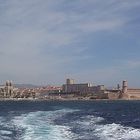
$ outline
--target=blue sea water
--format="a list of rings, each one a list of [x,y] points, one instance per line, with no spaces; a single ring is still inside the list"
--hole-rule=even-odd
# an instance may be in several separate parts
[[[140,140],[140,101],[0,101],[0,140]]]

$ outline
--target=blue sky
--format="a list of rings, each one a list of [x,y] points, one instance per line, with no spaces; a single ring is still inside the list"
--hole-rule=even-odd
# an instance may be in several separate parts
[[[113,86],[125,79],[129,81],[130,86],[140,87],[140,14],[140,0],[23,0],[25,1],[17,0],[0,0],[0,76],[0,81],[2,84],[5,80],[10,79],[17,83],[49,84],[56,84],[58,85],[64,83],[66,78],[70,77],[76,79],[77,82],[89,82],[97,84],[104,84],[107,86]]]

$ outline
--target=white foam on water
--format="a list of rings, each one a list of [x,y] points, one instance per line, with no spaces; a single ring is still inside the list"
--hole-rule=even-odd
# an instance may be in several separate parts
[[[100,122],[104,120],[104,118],[100,117],[96,117],[92,115],[88,115],[85,117],[81,117],[81,123],[85,123],[86,125],[95,124]]]
[[[8,135],[12,134],[12,132],[7,130],[0,130],[0,135]]]
[[[101,140],[140,140],[140,129],[136,129],[131,127],[125,127],[119,124],[117,124],[113,123],[113,124],[100,125],[96,126],[96,128],[94,132]]]
[[[75,136],[74,133],[71,132],[70,127],[66,126],[56,125],[52,121],[59,117],[60,117],[65,114],[71,112],[75,111],[74,110],[62,109],[64,110],[50,111],[41,111],[33,112],[16,117],[12,120],[15,125],[20,128],[20,127],[24,129],[25,129],[25,133],[23,135],[21,139],[24,140],[60,140],[70,140],[74,139]]]
[[[11,138],[7,136],[0,136],[0,140],[11,140]]]
[[[81,130],[83,130],[79,136],[79,139],[83,139],[81,140],[88,139],[96,139],[94,138],[101,140],[140,140],[140,129],[136,129],[131,127],[125,127],[119,124],[114,124],[116,123],[110,124],[104,124],[104,125],[98,122],[101,122],[105,119],[101,117],[97,117],[90,115],[89,115],[85,117],[82,117],[80,121],[74,123],[79,124]]]
[[[12,127],[9,121],[8,123],[6,119],[7,118],[0,116],[0,140],[11,140],[11,137],[10,137],[13,133],[11,130]]]
[[[79,117],[79,119],[69,121],[64,125],[56,125],[54,122],[55,119],[60,118],[68,113],[72,113],[78,110],[65,109],[61,109],[63,110],[51,111],[43,111],[31,112],[27,114],[23,114],[19,116],[14,117],[10,122],[7,122],[4,117],[0,117],[0,126],[5,126],[0,131],[0,140],[7,140],[11,139],[10,136],[13,132],[11,131],[14,129],[20,130],[24,129],[23,134],[18,136],[17,137],[18,140],[73,140],[77,139],[82,140],[93,140],[91,139],[98,140],[140,140],[140,129],[136,129],[131,127],[126,127],[119,124],[111,123],[113,124],[104,124],[101,122],[105,120],[101,117],[97,117],[93,115],[89,115],[81,117]],[[72,128],[75,128],[79,130],[77,133],[72,132]],[[10,129],[4,129],[5,127]],[[12,128],[15,127],[17,128]]]
[[[0,125],[3,125],[5,122],[5,118],[4,117],[0,117]]]

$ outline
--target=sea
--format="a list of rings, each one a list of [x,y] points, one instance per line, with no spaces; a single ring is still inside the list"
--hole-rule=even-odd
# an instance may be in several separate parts
[[[105,100],[101,101],[97,100],[98,101],[0,101],[0,140],[140,140],[140,101],[111,101]]]

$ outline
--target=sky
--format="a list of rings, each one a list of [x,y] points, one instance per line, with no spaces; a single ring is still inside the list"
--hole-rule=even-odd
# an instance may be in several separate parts
[[[28,83],[40,85],[52,84],[53,85],[60,85],[64,83],[66,78],[73,78],[78,83],[89,82],[95,84],[103,84],[107,86],[115,86],[119,83],[121,84],[122,80],[127,80],[130,87],[140,87],[140,11],[140,0],[21,0],[0,0],[0,82],[4,83],[7,79],[11,80],[15,83]]]

